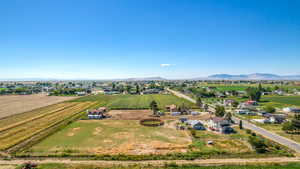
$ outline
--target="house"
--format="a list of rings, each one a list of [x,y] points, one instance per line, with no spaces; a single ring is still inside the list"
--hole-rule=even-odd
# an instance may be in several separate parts
[[[214,131],[218,131],[222,132],[222,128],[226,126],[230,126],[230,122],[224,118],[218,117],[213,117],[208,120],[208,125],[209,129]]]
[[[148,89],[144,91],[143,90],[142,94],[159,94],[161,91],[158,89]]]
[[[279,95],[284,95],[285,94],[284,91],[280,90],[276,90],[272,93]]]
[[[86,94],[86,92],[84,91],[79,91],[81,92],[76,92],[76,95],[81,96],[85,96]]]
[[[248,114],[250,112],[247,110],[243,109],[239,109],[235,111],[236,114],[245,115],[243,114]]]
[[[102,119],[107,117],[106,112],[107,111],[106,107],[101,107],[99,108],[94,110],[88,111],[88,118],[91,119]]]
[[[250,101],[246,101],[245,104],[245,105],[252,106],[257,106],[259,104],[255,101],[249,100]]]
[[[202,123],[200,121],[196,120],[186,120],[188,121],[184,122],[192,128],[196,130],[206,130],[206,129]]]
[[[181,112],[171,112],[172,117],[173,116],[177,116],[181,115]]]
[[[271,92],[262,92],[263,97],[265,95],[271,95],[273,93]]]
[[[227,100],[224,100],[223,103],[225,106],[232,106],[235,101],[236,100],[232,100],[231,99]]]
[[[170,105],[168,105],[166,106],[166,110],[170,112],[176,112],[177,110],[177,106],[174,104]]]
[[[275,114],[273,115],[272,115],[268,117],[265,118],[263,122],[266,123],[276,124],[280,124],[286,121],[286,115],[280,114]]]
[[[187,121],[188,121],[188,119],[184,117],[183,117],[178,120],[183,123]]]
[[[286,107],[287,108],[283,108],[283,112],[288,113],[300,113],[300,108],[296,108]]]
[[[193,111],[192,110],[191,115],[195,116],[200,114],[200,112]]]

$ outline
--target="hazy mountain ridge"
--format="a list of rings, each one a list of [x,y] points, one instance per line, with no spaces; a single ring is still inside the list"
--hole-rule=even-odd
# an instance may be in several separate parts
[[[260,73],[255,73],[253,74],[244,74],[238,75],[222,74],[218,74],[212,75],[207,77],[207,79],[216,80],[300,80],[300,75],[292,75],[282,76],[274,74]]]

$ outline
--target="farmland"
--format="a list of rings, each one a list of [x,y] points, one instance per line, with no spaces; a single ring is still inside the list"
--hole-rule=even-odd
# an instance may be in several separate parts
[[[18,114],[4,118],[0,120],[0,150],[5,150],[36,135],[52,126],[56,125],[68,118],[70,118],[83,111],[88,108],[95,103],[92,102],[86,102],[82,103],[61,103],[34,110],[24,113]]]
[[[159,109],[164,109],[166,105],[174,104],[181,105],[184,103],[187,106],[192,107],[195,105],[194,104],[181,98],[171,95],[161,95],[157,94],[155,95],[97,95],[84,97],[77,99],[76,99],[71,102],[95,101],[97,102],[99,106],[105,106],[112,109],[148,109],[150,106],[151,101],[155,100],[158,104]]]
[[[190,137],[183,131],[178,131],[174,129],[166,127],[149,127],[141,126],[137,120],[104,120],[100,121],[94,120],[80,120],[68,126],[64,129],[47,138],[33,147],[30,151],[34,154],[42,155],[49,154],[66,153],[66,152],[74,154],[110,154],[108,155],[127,154],[137,155],[146,154],[164,154],[172,152],[186,152],[188,146],[191,142]]]
[[[266,97],[263,97],[262,101],[268,102],[265,104],[272,104],[276,106],[276,105],[280,107],[289,106],[300,106],[300,96],[270,96]]]
[[[66,97],[48,96],[44,94],[37,94],[35,95],[12,95],[0,96],[0,118],[1,118],[16,114],[29,111],[35,109],[43,107],[49,105],[61,102],[68,100],[74,99],[76,97]]]

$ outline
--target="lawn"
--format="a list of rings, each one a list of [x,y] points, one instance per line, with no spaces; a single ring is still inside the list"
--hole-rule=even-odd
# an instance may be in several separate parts
[[[164,127],[147,127],[140,125],[138,120],[81,120],[71,124],[62,130],[54,134],[32,147],[29,151],[34,155],[58,154],[65,153],[69,153],[73,155],[84,154],[86,155],[91,154],[110,154],[108,155],[127,154],[137,155],[146,154],[164,154],[172,152],[186,152],[189,144],[191,144],[191,138],[183,131],[179,131],[172,128]]]
[[[177,96],[171,95],[163,95],[156,94],[152,95],[98,95],[88,96],[73,100],[73,102],[93,101],[97,101],[99,106],[104,106],[108,107],[112,109],[146,109],[150,108],[150,104],[153,100],[157,102],[160,109],[164,109],[166,105],[174,104],[179,105],[185,104],[185,105],[190,107],[194,107],[196,106],[192,103],[184,99],[176,97]]]

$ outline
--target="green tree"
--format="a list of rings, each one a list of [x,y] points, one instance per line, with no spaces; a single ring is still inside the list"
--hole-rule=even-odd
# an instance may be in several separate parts
[[[249,142],[255,149],[257,153],[266,153],[268,151],[268,147],[263,138],[256,136],[250,136],[249,138]]]
[[[233,107],[238,107],[239,103],[238,101],[234,101],[232,104]]]
[[[197,97],[196,104],[199,108],[201,108],[203,104],[201,98],[202,97]]]
[[[138,84],[136,86],[136,93],[139,94],[140,92],[140,88]]]
[[[157,102],[153,100],[150,104],[150,107],[153,112],[154,115],[157,115],[158,110],[158,106]]]
[[[223,117],[224,116],[226,112],[224,106],[220,106],[218,104],[215,109],[215,115],[218,117]]]
[[[233,122],[232,118],[232,114],[229,112],[228,111],[225,115],[225,119],[230,122]]]
[[[266,111],[268,113],[275,113],[276,111],[276,109],[274,107],[270,106],[266,106],[263,108],[265,112]]]
[[[242,131],[243,127],[243,121],[241,119],[239,123],[239,127]]]
[[[262,83],[259,83],[258,90],[261,92],[264,90],[261,84]]]
[[[246,89],[247,94],[250,100],[256,101],[260,101],[261,95],[262,95],[261,91],[257,88],[250,87]]]
[[[205,104],[204,107],[204,111],[206,111],[206,113],[209,109],[209,108],[208,104]]]
[[[127,93],[130,93],[132,88],[132,86],[128,85],[127,84],[126,89]]]

